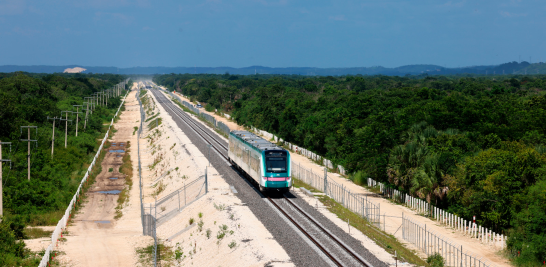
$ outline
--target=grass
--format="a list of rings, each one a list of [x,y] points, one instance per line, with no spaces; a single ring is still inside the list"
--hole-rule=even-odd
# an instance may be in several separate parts
[[[316,198],[326,206],[329,211],[337,215],[337,217],[346,222],[349,220],[351,226],[352,226],[374,241],[378,245],[394,256],[396,250],[399,260],[420,266],[429,266],[426,262],[417,255],[414,251],[407,248],[392,235],[386,233],[378,229],[372,225],[365,219],[359,215],[349,210],[328,196],[323,195]],[[312,192],[322,192],[315,188],[314,188],[298,179],[294,179],[294,187],[304,187]]]
[[[166,189],[166,184],[165,186],[161,180],[158,185],[157,183],[156,190],[150,195],[155,198],[156,197],[162,192]]]
[[[135,126],[134,129],[133,134],[134,136],[137,131],[138,129],[138,126]]]
[[[231,250],[232,249],[237,245],[235,241],[232,241],[232,242],[228,244],[228,246]]]
[[[218,205],[215,203],[213,203],[214,207],[219,211],[220,211],[224,210],[226,206],[224,205],[226,204],[218,204]]]
[[[162,124],[162,118],[159,118],[153,121],[148,124],[148,129],[151,130],[158,126]]]
[[[175,259],[175,254],[172,250],[172,247],[167,246],[163,244],[160,239],[157,245],[158,262],[160,266],[170,266],[170,262]],[[142,266],[153,266],[154,244],[153,243],[145,247],[139,248],[136,249],[136,253],[138,257],[138,262]]]
[[[108,171],[109,172],[113,172],[113,168],[109,168]]]
[[[25,236],[26,239],[32,239],[45,237],[49,237],[52,235],[53,231],[46,231],[40,228],[26,227],[28,228],[24,228],[23,232]]]
[[[129,201],[129,191],[131,190],[133,183],[132,176],[133,178],[133,170],[132,163],[129,152],[130,145],[130,141],[126,141],[126,148],[125,146],[126,152],[122,159],[122,164],[120,168],[121,173],[125,174],[125,183],[127,186],[123,188],[123,189],[120,193],[117,201],[118,203],[116,207],[116,214],[114,219],[119,219],[123,215],[121,211],[125,203]]]

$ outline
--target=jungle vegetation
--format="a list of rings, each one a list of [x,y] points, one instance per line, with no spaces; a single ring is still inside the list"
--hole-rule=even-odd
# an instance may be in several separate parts
[[[206,105],[207,110],[218,110],[230,114],[238,123],[259,128],[275,134],[287,141],[311,150],[346,168],[356,183],[363,184],[368,176],[413,195],[425,199],[433,204],[469,220],[475,215],[479,224],[509,236],[507,252],[516,265],[535,266],[546,260],[546,112],[546,76],[504,75],[475,76],[468,75],[446,76],[361,76],[231,75],[168,74],[155,76],[154,81]]]
[[[56,121],[54,156],[51,155],[52,121],[47,117],[59,117],[64,110],[76,111],[72,105],[82,105],[83,97],[111,87],[125,79],[123,76],[107,74],[32,74],[20,73],[0,73],[0,141],[5,142],[12,142],[11,151],[8,145],[2,146],[2,158],[12,160],[11,164],[4,162],[2,179],[4,215],[0,224],[0,266],[37,266],[41,259],[29,251],[21,240],[27,238],[24,230],[26,226],[55,225],[64,213],[97,149],[106,130],[103,124],[110,121],[121,102],[120,97],[108,99],[108,107],[98,105],[89,119],[85,130],[83,120],[85,114],[80,114],[78,137],[75,137],[76,115],[68,115],[72,122],[68,124],[68,146],[64,148],[65,134],[65,122]],[[27,177],[27,143],[19,140],[28,138],[26,129],[21,131],[20,126],[38,126],[37,131],[31,128],[31,138],[39,141],[31,144],[31,176],[29,181]]]

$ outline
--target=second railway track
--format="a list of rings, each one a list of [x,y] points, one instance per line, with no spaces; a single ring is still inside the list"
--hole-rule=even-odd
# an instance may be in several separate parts
[[[290,199],[284,195],[281,197],[274,197],[266,196],[268,202],[297,229],[307,238],[331,261],[331,265],[336,266],[364,266],[373,267],[370,263],[327,229]],[[226,161],[229,161],[227,154],[227,145],[225,145],[214,134],[208,133],[204,126],[195,121],[179,107],[178,107],[162,93],[158,90],[151,90],[154,95],[160,104],[164,104],[165,108],[171,111],[173,115],[178,117],[186,124],[207,143],[211,145]]]

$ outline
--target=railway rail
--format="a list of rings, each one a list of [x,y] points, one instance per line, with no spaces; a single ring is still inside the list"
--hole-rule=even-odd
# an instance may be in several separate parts
[[[305,236],[330,260],[332,265],[337,266],[361,266],[372,267],[372,265],[337,237],[325,228],[311,216],[303,210],[286,195],[288,194],[283,194],[282,197],[274,197],[266,196],[267,201]],[[189,115],[174,104],[163,94],[159,90],[153,89],[152,92],[160,104],[162,104],[185,123],[199,136],[225,159],[228,163],[229,161],[227,154],[227,145],[217,139],[214,135],[207,132],[203,126],[193,120]]]

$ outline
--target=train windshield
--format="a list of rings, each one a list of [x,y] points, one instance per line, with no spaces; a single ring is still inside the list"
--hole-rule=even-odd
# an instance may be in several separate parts
[[[266,166],[267,172],[276,173],[283,173],[287,172],[287,152],[285,151],[268,151],[267,150],[265,160],[266,158]]]

